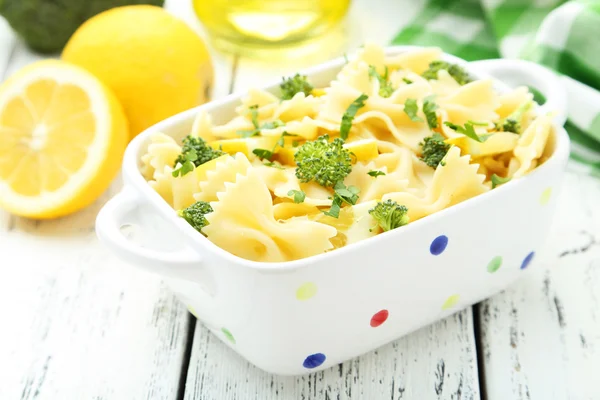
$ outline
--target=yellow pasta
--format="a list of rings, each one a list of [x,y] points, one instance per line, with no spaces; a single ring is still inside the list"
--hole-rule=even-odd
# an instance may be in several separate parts
[[[298,75],[282,81],[281,92],[252,89],[242,99],[231,118],[214,122],[209,112],[199,112],[187,137],[181,142],[160,133],[150,138],[146,153],[141,158],[141,171],[151,187],[201,234],[221,248],[239,257],[258,262],[286,262],[329,252],[392,230],[494,189],[500,183],[526,175],[547,159],[552,149],[552,125],[550,116],[537,116],[532,94],[524,86],[500,94],[489,79],[474,80],[463,67],[445,63],[440,48],[415,49],[395,56],[386,56],[381,46],[366,45],[340,69],[334,80],[316,88],[308,78]]]

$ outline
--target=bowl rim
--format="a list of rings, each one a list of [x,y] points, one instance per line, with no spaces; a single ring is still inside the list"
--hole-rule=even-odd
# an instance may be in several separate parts
[[[206,258],[203,252],[208,252],[214,258],[219,258],[231,264],[266,272],[283,272],[293,270],[316,263],[322,264],[341,257],[345,257],[347,252],[364,251],[364,247],[373,245],[379,241],[410,234],[413,230],[418,229],[424,224],[434,224],[439,220],[452,213],[460,212],[465,208],[473,206],[494,196],[500,195],[507,190],[516,190],[547,170],[561,164],[563,172],[569,154],[570,142],[565,129],[553,121],[555,141],[555,149],[545,162],[526,175],[488,192],[473,197],[412,222],[401,228],[379,234],[337,249],[297,260],[278,262],[264,262],[248,260],[230,253],[213,243],[176,215],[173,209],[157,192],[152,189],[140,171],[140,150],[152,134],[164,131],[170,127],[188,121],[192,121],[201,110],[208,112],[239,101],[247,94],[247,90],[233,93],[228,95],[174,115],[148,128],[135,137],[127,146],[122,163],[122,173],[124,180],[124,187],[133,187],[146,203],[150,203],[165,221],[173,225],[186,237],[188,246],[201,256],[201,264]],[[442,59],[464,66],[476,79],[491,79],[493,83],[503,89],[508,90],[508,86],[503,82],[474,68],[470,68],[467,61],[442,51]],[[301,74],[309,76],[326,70],[340,68],[346,63],[345,57],[341,56],[317,65],[297,71]],[[435,48],[435,46],[388,46],[383,48],[386,56],[396,55],[407,51],[428,48]],[[275,79],[270,83],[256,87],[260,90],[272,90],[279,86],[280,79]]]

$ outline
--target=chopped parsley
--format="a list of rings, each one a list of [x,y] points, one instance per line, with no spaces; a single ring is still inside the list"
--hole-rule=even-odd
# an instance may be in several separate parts
[[[447,121],[444,124],[459,133],[463,134],[468,137],[480,143],[484,142],[488,139],[490,135],[483,135],[479,136],[475,131],[474,126],[487,126],[487,124],[478,122],[469,121],[464,124],[464,126],[457,125]]]
[[[270,150],[259,148],[255,149],[251,152],[260,158],[265,159],[270,161],[273,157],[278,146],[283,148],[285,143],[284,138],[287,136],[298,136],[294,134],[290,134],[284,131],[280,136],[274,146],[272,150]]]
[[[434,79],[434,80],[438,79],[438,72],[441,70],[446,70],[453,79],[460,85],[464,85],[468,83],[473,81],[467,72],[460,66],[456,64],[449,63],[441,60],[437,60],[430,63],[428,69],[421,74],[426,79],[430,80]]]
[[[423,106],[423,112],[425,115],[428,125],[430,129],[434,129],[438,127],[438,120],[436,112],[437,108],[438,110],[438,105],[434,101],[434,96],[428,96],[424,99]]]
[[[382,171],[376,170],[372,170],[367,173],[370,176],[374,177],[383,176],[387,174]]]
[[[418,109],[418,105],[416,100],[411,98],[407,98],[405,102],[404,107],[404,111],[413,122],[423,122],[423,119],[421,118],[417,115]]]
[[[509,177],[504,178],[499,176],[495,174],[494,173],[491,177],[492,189],[496,188],[498,186],[508,182],[512,179]]]
[[[389,75],[388,67],[385,65],[385,71],[383,76],[379,74],[374,66],[370,64],[369,69],[369,76],[377,79],[379,83],[379,94],[381,97],[388,98],[390,97],[394,90],[391,83],[388,79]]]
[[[339,213],[340,213],[342,204],[345,203],[352,205],[355,205],[359,197],[360,190],[356,186],[352,186],[346,187],[340,180],[334,187],[334,195],[331,208],[327,211],[323,211],[324,214],[335,218],[339,218]]]
[[[299,204],[299,203],[303,203],[306,197],[306,195],[303,191],[297,190],[289,190],[287,194],[289,195],[287,196],[293,196],[294,203]]]
[[[350,130],[352,126],[352,122],[355,116],[359,109],[365,106],[365,102],[368,98],[367,94],[362,94],[352,102],[348,107],[342,118],[340,129],[340,135],[343,140],[346,140],[349,134]]]
[[[251,152],[260,158],[268,160],[271,160],[274,154],[273,151],[268,150],[259,148],[256,148]]]

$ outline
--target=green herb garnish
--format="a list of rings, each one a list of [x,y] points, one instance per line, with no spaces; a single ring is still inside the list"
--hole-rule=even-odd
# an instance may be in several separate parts
[[[340,135],[343,140],[346,140],[349,134],[350,130],[352,126],[352,122],[355,116],[359,109],[365,106],[365,102],[368,98],[367,94],[362,94],[352,102],[348,107],[342,118],[340,129]]]
[[[377,79],[379,83],[379,94],[381,97],[388,98],[390,97],[394,90],[391,83],[388,79],[389,75],[388,67],[385,65],[385,71],[383,76],[379,74],[374,66],[370,64],[369,69],[369,76]]]
[[[323,211],[324,214],[335,218],[339,218],[339,214],[343,203],[346,203],[350,205],[355,205],[359,197],[358,195],[360,191],[357,187],[353,186],[346,187],[341,181],[337,182],[334,188],[334,194],[331,208],[327,211]]]
[[[455,80],[459,85],[464,85],[472,81],[472,79],[466,71],[460,66],[456,64],[452,64],[441,60],[437,60],[430,63],[428,69],[421,74],[424,78],[429,80],[434,79],[434,80],[438,79],[438,72],[441,70],[446,70]]]
[[[306,96],[310,95],[314,87],[309,82],[307,76],[301,75],[297,73],[294,77],[284,78],[280,85],[281,91],[281,99],[286,100],[292,99],[297,93],[303,92]]]
[[[484,123],[481,123],[470,121],[467,122],[462,126],[454,124],[448,121],[447,120],[444,124],[459,133],[463,134],[468,137],[480,143],[484,142],[488,139],[490,135],[483,135],[479,136],[474,129],[474,125],[479,126],[483,126],[488,124],[481,125]]]
[[[491,177],[492,189],[496,188],[498,186],[508,182],[512,179],[509,177],[504,178],[499,176],[495,174],[494,173]]]
[[[294,203],[298,204],[304,202],[306,195],[303,191],[297,190],[289,190],[288,192],[288,196],[293,196]]]
[[[376,170],[372,170],[367,173],[368,175],[373,177],[384,176],[387,174],[382,171]]]
[[[434,129],[438,127],[438,120],[436,112],[437,108],[438,110],[438,105],[434,101],[434,95],[428,96],[424,99],[423,106],[423,112],[425,115],[428,125],[430,129]]]
[[[259,148],[256,148],[251,152],[260,158],[268,160],[271,160],[274,154],[273,151],[268,150]]]
[[[404,107],[404,111],[413,122],[423,122],[423,119],[421,118],[417,115],[418,109],[418,105],[416,100],[411,98],[407,98],[405,102]]]

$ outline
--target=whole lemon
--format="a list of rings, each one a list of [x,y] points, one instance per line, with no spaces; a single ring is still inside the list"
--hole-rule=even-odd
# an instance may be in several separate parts
[[[68,42],[62,54],[63,59],[87,69],[113,90],[123,107],[128,119],[132,138],[150,126],[170,116],[208,101],[213,80],[213,67],[206,46],[194,31],[183,22],[159,7],[144,5],[134,5],[114,8],[96,15],[87,21],[76,31]]]

